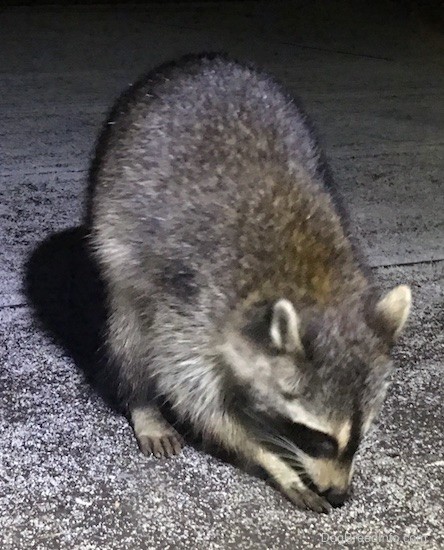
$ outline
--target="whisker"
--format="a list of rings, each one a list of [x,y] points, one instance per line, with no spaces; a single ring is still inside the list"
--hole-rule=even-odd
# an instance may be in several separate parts
[[[305,471],[301,463],[301,452],[295,443],[290,440],[278,432],[272,423],[267,423],[265,419],[247,407],[243,412],[250,418],[259,429],[258,437],[261,442],[270,444],[276,447],[277,454],[286,461],[290,463],[291,467],[298,473],[304,473]]]
[[[283,454],[279,454],[279,457],[282,458],[291,465],[292,469],[296,471],[297,472],[305,472],[304,468],[303,467],[300,462],[293,457],[289,455]]]
[[[279,447],[284,449],[292,454],[297,456],[300,454],[300,450],[298,448],[294,443],[283,436],[279,435],[271,435],[266,438],[269,442],[274,444]]]
[[[243,412],[247,416],[256,424],[256,426],[261,428],[260,438],[265,442],[273,444],[290,452],[290,453],[298,455],[300,453],[300,449],[290,440],[278,432],[271,423],[266,422],[263,418],[247,407]]]

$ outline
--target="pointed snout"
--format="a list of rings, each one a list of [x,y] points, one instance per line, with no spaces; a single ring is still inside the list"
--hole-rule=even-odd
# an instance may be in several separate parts
[[[328,501],[333,507],[341,507],[346,501],[349,498],[350,494],[348,491],[343,491],[333,488],[323,492],[322,494]]]

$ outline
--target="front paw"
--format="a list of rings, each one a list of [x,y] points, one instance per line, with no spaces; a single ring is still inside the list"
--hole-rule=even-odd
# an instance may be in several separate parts
[[[294,486],[288,488],[280,487],[281,492],[295,505],[304,510],[311,510],[320,513],[329,513],[332,507],[328,501],[323,497],[314,492],[308,488],[300,489]]]
[[[144,435],[138,436],[137,439],[139,446],[144,455],[148,456],[153,455],[157,458],[171,457],[180,453],[183,445],[183,439],[176,433],[172,433],[168,434],[164,434],[152,437]]]

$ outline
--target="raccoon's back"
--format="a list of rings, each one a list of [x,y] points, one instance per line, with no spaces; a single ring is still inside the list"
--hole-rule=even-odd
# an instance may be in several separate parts
[[[159,281],[169,272],[198,274],[200,286],[210,286],[228,294],[245,295],[268,282],[279,292],[286,286],[305,285],[319,265],[352,263],[352,255],[339,217],[324,186],[324,166],[314,138],[301,111],[273,80],[252,68],[218,56],[190,57],[165,67],[143,79],[113,112],[96,164],[93,203],[93,241],[105,266],[120,266],[126,278],[158,275]]]

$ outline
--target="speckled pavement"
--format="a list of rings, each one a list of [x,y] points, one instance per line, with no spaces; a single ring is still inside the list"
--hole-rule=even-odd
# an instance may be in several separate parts
[[[444,38],[389,6],[379,14],[362,2],[351,26],[346,2],[337,1],[323,20],[320,3],[298,2],[271,7],[262,2],[151,7],[7,8],[0,15],[0,548],[10,550],[268,549],[339,548],[444,548],[444,437],[444,231],[443,226],[444,110]],[[117,93],[145,68],[181,53],[219,48],[262,64],[298,93],[318,126],[368,258],[385,288],[401,282],[411,284],[415,302],[411,322],[395,353],[397,366],[387,401],[375,428],[359,452],[353,500],[327,517],[299,511],[263,481],[189,445],[179,457],[164,462],[141,456],[127,421],[113,411],[85,378],[94,365],[93,355],[101,322],[100,293],[90,266],[85,261],[80,223],[89,155],[104,113]]]

